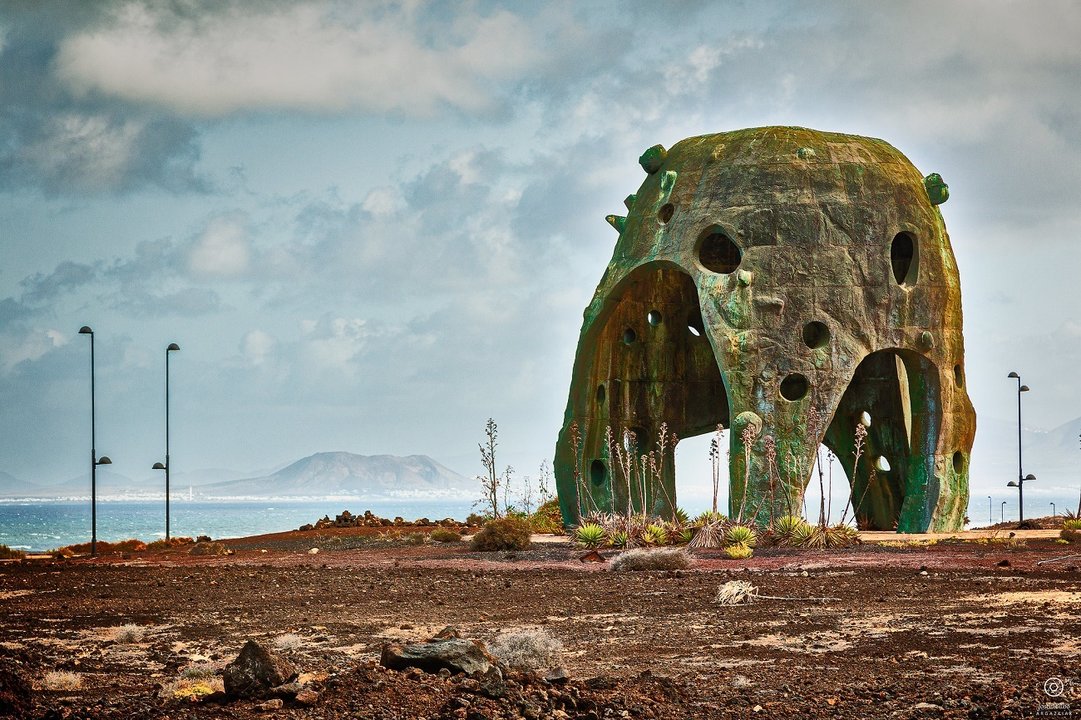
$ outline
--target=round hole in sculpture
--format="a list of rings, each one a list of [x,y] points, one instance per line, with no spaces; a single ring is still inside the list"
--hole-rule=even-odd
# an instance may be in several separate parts
[[[606,397],[606,393],[605,386],[602,384],[598,386],[596,392],[596,400],[598,404],[604,404]]]
[[[630,345],[634,343],[636,339],[636,335],[635,331],[631,328],[627,328],[622,335],[622,339],[625,344]]]
[[[872,419],[870,415],[866,410],[860,413],[858,420],[860,424],[867,428],[871,426]]]
[[[965,459],[963,453],[958,451],[953,454],[952,462],[955,473],[959,473],[963,472]]]
[[[790,401],[797,401],[803,398],[807,395],[809,388],[809,383],[806,377],[797,373],[793,373],[784,378],[780,385],[780,393],[783,398]]]
[[[728,274],[734,272],[738,267],[742,259],[741,250],[727,235],[718,228],[714,227],[707,230],[700,243],[699,250],[699,261],[705,269],[715,273]]]
[[[659,325],[663,322],[663,316],[658,310],[652,310],[647,313],[647,320],[648,324],[655,327]]]
[[[900,232],[894,238],[891,244],[890,257],[893,275],[897,283],[903,286],[910,286],[916,284],[918,265],[918,251],[915,237],[909,232]]]
[[[964,382],[963,371],[960,364],[956,364],[953,369],[953,375],[956,388],[961,388]]]
[[[607,469],[603,461],[599,459],[596,459],[592,461],[590,468],[590,479],[593,485],[597,486],[601,486],[605,484],[607,476]]]
[[[658,219],[663,224],[667,224],[671,219],[674,213],[674,206],[670,203],[665,203],[660,209],[658,213]]]
[[[875,465],[876,469],[881,472],[889,472],[891,468],[887,458],[883,456],[881,456],[876,459]]]
[[[821,322],[817,321],[813,321],[808,323],[804,326],[802,334],[803,341],[810,349],[820,349],[825,347],[829,344],[830,336],[830,332],[828,326]]]

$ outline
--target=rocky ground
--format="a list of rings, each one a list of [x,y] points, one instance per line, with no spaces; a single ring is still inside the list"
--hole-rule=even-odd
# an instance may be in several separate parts
[[[1040,537],[1021,544],[1004,539],[892,547],[867,544],[848,550],[759,549],[750,561],[730,561],[713,551],[698,551],[693,569],[679,572],[614,573],[604,564],[579,563],[581,551],[564,542],[545,542],[518,553],[472,553],[466,543],[414,545],[383,539],[369,528],[330,528],[228,541],[233,556],[192,556],[181,550],[56,561],[40,559],[0,564],[0,706],[17,716],[59,718],[735,718],[739,717],[946,718],[1024,717],[1081,712],[1081,558],[1054,560],[1081,550]],[[499,679],[379,666],[383,646],[425,641],[450,624],[464,637],[489,643],[503,631],[534,627],[562,642],[564,675],[508,671]],[[240,699],[223,696],[221,671],[251,638],[271,649],[297,669],[292,691]],[[732,606],[714,604],[720,584],[745,579],[770,598]]]

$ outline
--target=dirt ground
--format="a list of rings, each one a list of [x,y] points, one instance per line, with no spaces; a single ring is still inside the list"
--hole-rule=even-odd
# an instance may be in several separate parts
[[[236,553],[225,557],[193,557],[182,551],[61,561],[33,560],[0,564],[0,667],[17,668],[34,686],[32,704],[16,711],[20,716],[47,718],[660,718],[940,718],[1061,717],[1081,714],[1081,557],[1054,560],[1081,550],[1037,535],[1023,543],[942,541],[896,548],[870,542],[849,550],[759,549],[749,561],[726,560],[718,551],[696,551],[693,569],[674,572],[612,572],[607,564],[579,563],[581,551],[560,538],[517,553],[473,553],[467,543],[415,545],[384,541],[363,529],[335,529],[225,541]],[[536,674],[510,674],[505,696],[491,697],[466,678],[384,670],[376,665],[384,642],[425,640],[448,624],[465,636],[488,642],[503,631],[526,627],[540,628],[563,643],[567,682],[548,683]],[[276,710],[257,700],[197,702],[173,698],[185,671],[228,663],[250,637],[270,644],[294,662],[318,697],[308,705],[288,700]],[[713,603],[719,584],[746,579],[771,598],[731,607]]]

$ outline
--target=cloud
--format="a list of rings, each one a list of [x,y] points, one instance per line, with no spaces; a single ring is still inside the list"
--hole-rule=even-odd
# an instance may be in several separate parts
[[[133,103],[154,105],[187,116],[218,117],[238,112],[288,109],[315,112],[351,110],[430,117],[442,106],[473,113],[490,111],[497,102],[498,83],[516,80],[538,62],[542,53],[536,35],[523,19],[503,9],[481,14],[467,6],[445,25],[422,13],[423,6],[411,3],[349,6],[319,3],[205,6],[198,12],[160,4],[126,3],[117,7],[111,21],[83,29],[63,39],[53,65],[56,76],[76,96],[99,94]]]
[[[248,269],[252,248],[252,242],[245,223],[245,217],[238,212],[213,218],[205,229],[195,240],[189,254],[189,265],[192,271],[198,274],[228,276],[241,274]]]

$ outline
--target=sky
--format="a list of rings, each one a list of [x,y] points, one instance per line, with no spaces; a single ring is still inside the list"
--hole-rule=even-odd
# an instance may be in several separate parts
[[[1025,426],[1050,429],[1081,416],[1081,324],[1077,277],[1081,264],[1081,6],[1071,2],[470,2],[178,2],[9,2],[0,12],[0,469],[29,481],[57,481],[86,473],[90,429],[88,324],[96,330],[98,447],[122,474],[142,478],[164,454],[165,347],[180,344],[171,361],[173,463],[175,470],[272,468],[318,451],[430,455],[466,475],[481,471],[476,445],[490,416],[499,423],[501,461],[528,475],[552,453],[565,406],[582,314],[612,253],[616,234],[604,221],[644,179],[636,159],[646,147],[700,134],[767,125],[793,125],[886,138],[924,173],[940,172],[952,194],[942,209],[961,271],[969,390],[983,428],[1015,421],[1015,388],[1004,376],[1015,369],[1033,389],[1025,397]],[[983,462],[978,432],[972,494],[1003,485],[1015,470]]]

